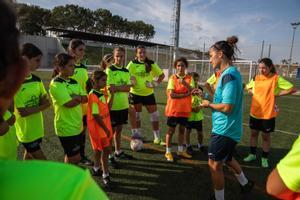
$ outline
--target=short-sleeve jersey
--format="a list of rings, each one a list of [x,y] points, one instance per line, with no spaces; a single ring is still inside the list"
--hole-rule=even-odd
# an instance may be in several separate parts
[[[297,139],[294,143],[291,149],[288,153],[277,165],[277,169],[280,176],[286,186],[291,190],[295,192],[300,193],[300,175],[299,171],[300,167],[300,139],[299,135]]]
[[[150,61],[149,64],[151,64],[151,70],[148,72],[146,72],[146,67],[144,62],[141,62],[136,59],[133,60],[128,63],[127,68],[129,70],[130,76],[131,76],[135,77],[136,81],[136,85],[132,87],[131,88],[130,92],[137,95],[142,96],[146,96],[150,95],[154,93],[154,89],[146,86],[147,81],[148,82],[152,82],[154,77],[157,77],[164,73],[163,72],[158,65],[154,61]]]
[[[86,92],[82,90],[82,88],[76,80],[72,79],[66,80],[60,77],[56,77],[51,81],[49,90],[50,94],[54,107],[55,116],[54,119],[54,123],[55,131],[57,135],[63,137],[68,136],[72,136],[80,134],[83,128],[82,119],[82,109],[81,104],[70,108],[63,105],[72,100],[72,95],[79,95],[83,96],[86,95]]]
[[[194,82],[193,77],[189,75],[181,76],[174,74],[169,78],[167,89],[167,104],[165,109],[165,113],[167,117],[183,117],[187,118],[190,116],[192,107],[192,100],[191,95],[181,98],[172,98],[171,95],[171,91],[172,91],[177,94],[184,94],[188,93],[189,89],[184,85],[182,83],[183,80],[189,84],[193,89],[194,87]]]
[[[215,110],[212,111],[212,132],[216,134],[227,136],[236,141],[239,142],[242,134],[242,127],[243,95],[242,78],[238,70],[234,66],[230,66],[223,71],[219,79],[214,96],[213,103],[216,104],[230,104],[234,107],[230,113],[225,113]]]
[[[277,95],[280,91],[285,90],[291,89],[293,86],[293,84],[282,77],[283,76],[278,75],[278,78],[274,93],[274,95]],[[252,93],[256,92],[254,90],[255,80],[253,79],[251,79],[249,83],[246,85],[246,89],[252,89]]]
[[[0,137],[0,159],[15,160],[17,159],[17,148],[18,144],[16,134],[15,126],[13,124],[11,127],[10,125],[8,132],[1,136]],[[8,111],[7,110],[4,114],[3,119],[6,121],[12,117],[12,113],[11,113]]]
[[[91,176],[88,170],[84,170],[74,165],[67,165],[62,163],[47,161],[22,161],[0,160],[0,186],[1,190],[0,195],[0,200],[25,199],[41,199],[46,200],[61,199],[84,200],[88,200],[92,199],[99,200],[108,200],[108,198]]]
[[[15,125],[16,129],[16,133],[19,141],[26,143],[31,142],[44,136],[44,130],[43,117],[42,112],[38,112],[25,117],[21,117],[18,111],[18,108],[39,107],[40,105],[40,97],[47,95],[46,91],[42,82],[40,78],[33,74],[30,74],[25,80],[17,92],[14,97],[15,111],[16,121]]]
[[[122,86],[129,85],[131,84],[129,71],[124,67],[119,67],[115,65],[113,65],[106,69],[107,77],[107,85],[109,86],[113,84],[113,85],[118,86]],[[128,109],[129,105],[128,98],[128,92],[115,92],[112,106],[111,110],[116,111],[121,110]]]
[[[190,117],[189,116],[188,121],[200,121],[204,119],[203,114],[203,112],[201,108],[198,112],[193,112],[192,110]],[[201,104],[202,100],[201,97],[200,97],[196,95],[192,95],[192,108],[196,108],[197,107]]]
[[[86,65],[79,63],[74,65],[74,73],[72,77],[71,78],[77,81],[82,88],[82,90],[86,92],[87,94],[86,86],[87,88],[88,75],[88,71]],[[83,104],[81,105],[83,110],[83,115],[86,115],[87,109],[87,104]]]

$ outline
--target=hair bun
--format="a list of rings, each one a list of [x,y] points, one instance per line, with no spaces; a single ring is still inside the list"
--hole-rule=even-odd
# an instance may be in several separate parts
[[[236,46],[235,45],[238,41],[238,37],[236,36],[230,36],[232,37],[228,37],[226,41],[232,46]]]

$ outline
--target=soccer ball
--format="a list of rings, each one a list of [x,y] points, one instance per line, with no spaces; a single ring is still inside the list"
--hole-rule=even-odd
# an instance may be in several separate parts
[[[143,143],[142,140],[138,139],[131,139],[130,146],[133,151],[141,151],[143,147]]]

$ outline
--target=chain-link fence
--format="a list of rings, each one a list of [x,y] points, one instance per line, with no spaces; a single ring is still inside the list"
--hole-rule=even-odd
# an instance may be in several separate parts
[[[209,64],[209,60],[188,60],[189,64],[189,68],[186,70],[189,72],[197,72],[200,76],[200,80],[201,82],[205,82],[214,72],[214,71],[210,63]],[[243,81],[246,82],[250,80],[253,76],[255,73],[255,71],[257,63],[253,61],[249,60],[238,60],[234,62],[233,61],[233,65],[237,67],[237,68],[240,72],[243,78]]]

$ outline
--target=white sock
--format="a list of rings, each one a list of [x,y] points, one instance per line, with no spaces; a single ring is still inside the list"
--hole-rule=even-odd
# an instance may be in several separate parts
[[[242,186],[246,185],[248,182],[248,180],[245,176],[243,172],[243,171],[239,174],[235,174],[235,175],[239,182]]]
[[[215,196],[216,200],[224,200],[224,189],[220,190],[216,190],[215,188],[214,192],[215,190]]]
[[[197,144],[198,148],[201,148],[202,145],[199,143],[198,142],[198,146]]]
[[[115,152],[118,156],[119,155],[124,151],[121,150],[117,151],[116,149]]]
[[[103,173],[102,176],[103,178],[107,178],[109,175],[109,173]]]
[[[178,146],[178,150],[179,152],[183,152],[183,148],[184,150],[183,146]]]
[[[160,131],[158,130],[154,131],[153,130],[154,138],[155,139],[160,139]]]
[[[100,166],[93,166],[94,171],[98,171],[100,168]]]
[[[166,149],[166,153],[171,153],[171,147],[167,147]]]

